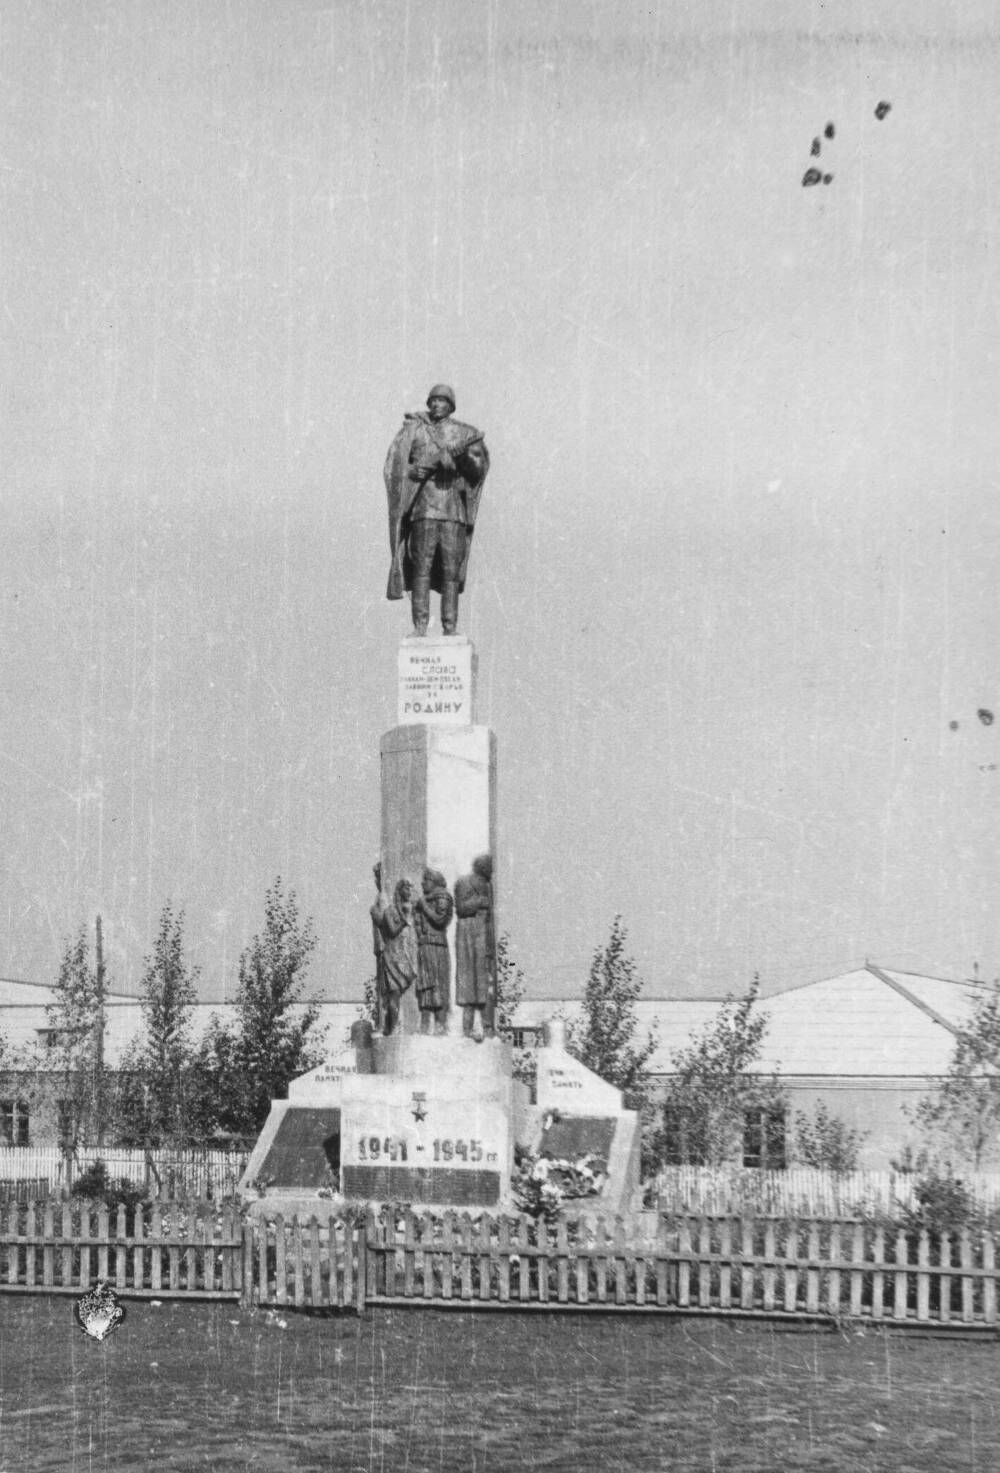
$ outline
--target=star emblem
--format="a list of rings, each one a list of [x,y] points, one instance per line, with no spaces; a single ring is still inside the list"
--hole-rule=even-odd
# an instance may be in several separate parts
[[[420,1122],[426,1118],[427,1112],[425,1107],[426,1101],[426,1094],[414,1092],[413,1097],[413,1114],[415,1121]]]

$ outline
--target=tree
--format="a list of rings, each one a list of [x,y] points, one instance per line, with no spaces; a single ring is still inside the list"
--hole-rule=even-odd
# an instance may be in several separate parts
[[[854,1171],[857,1167],[861,1146],[869,1133],[848,1126],[845,1121],[829,1112],[820,1100],[811,1119],[802,1111],[796,1112],[795,1121],[796,1132],[795,1157],[805,1166],[841,1173]]]
[[[988,1159],[1000,1157],[1000,981],[975,996],[968,1026],[958,1029],[952,1057],[947,1074],[938,1084],[934,1092],[917,1104],[912,1117],[925,1134],[931,1155],[949,1162],[965,1162],[978,1171]]]
[[[496,955],[497,971],[496,1026],[501,1037],[513,1035],[517,1012],[524,998],[526,987],[525,974],[512,957],[509,935],[505,931],[497,940]],[[512,1071],[514,1077],[524,1083],[534,1092],[537,1075],[537,1061],[534,1050],[514,1045]]]
[[[195,1093],[200,1105],[197,1116],[204,1137],[226,1136],[248,1142],[258,1134],[268,1115],[272,1099],[286,1097],[289,1080],[322,1062],[324,1037],[314,1031],[319,1007],[302,999],[306,970],[316,943],[313,922],[301,917],[295,892],[285,893],[280,876],[265,896],[265,928],[241,954],[234,1021],[231,1025],[214,1014],[196,1052],[192,1068]]]
[[[314,1032],[319,1013],[316,1003],[302,1000],[306,969],[316,943],[313,922],[301,917],[294,890],[285,893],[280,875],[266,895],[264,932],[255,936],[240,958],[235,1027],[230,1028],[214,1017],[198,1052],[194,1072],[212,1101],[210,1113],[216,1129],[248,1139],[258,1133],[267,1118],[272,1099],[286,1097],[288,1081],[318,1064],[323,1058],[322,1036]]]
[[[751,1071],[759,1059],[769,1020],[757,1007],[760,979],[756,976],[744,998],[726,997],[716,1017],[687,1047],[672,1054],[671,1077],[665,1096],[659,1129],[651,1132],[648,1148],[650,1157],[661,1164],[682,1163],[718,1165],[751,1155],[761,1164],[784,1165],[784,1092],[775,1076],[762,1076]]]
[[[627,934],[621,916],[617,914],[613,920],[608,944],[595,950],[584,992],[581,1018],[571,1023],[568,1032],[568,1050],[591,1070],[622,1091],[626,1108],[640,1109],[648,1102],[650,1083],[647,1066],[659,1044],[655,1028],[640,1039],[636,1005],[642,986],[635,963],[626,950]]]
[[[91,964],[86,925],[82,925],[74,938],[66,943],[51,1003],[45,1008],[49,1033],[48,1046],[37,1052],[32,1064],[50,1092],[54,1084],[59,1145],[68,1156],[74,1154],[88,1132],[102,1134],[104,1096],[102,979],[98,974],[98,967]]]
[[[202,1140],[236,1139],[243,1144],[248,1144],[253,1132],[250,1122],[252,1083],[245,1072],[239,1029],[224,1022],[217,1014],[213,1014],[196,1049],[192,1065],[192,1091],[195,1107],[193,1119]]]
[[[192,1012],[197,996],[198,967],[186,961],[183,936],[184,912],[175,912],[168,901],[161,912],[152,954],[145,959],[141,1003],[145,1032],[131,1046],[123,1060],[117,1111],[120,1136],[147,1147],[186,1144],[197,1138],[197,1129],[189,1114],[191,1070],[194,1054],[190,1033]]]

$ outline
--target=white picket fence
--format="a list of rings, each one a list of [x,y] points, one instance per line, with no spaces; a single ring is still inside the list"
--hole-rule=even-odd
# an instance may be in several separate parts
[[[675,1166],[662,1169],[657,1178],[659,1209],[664,1212],[721,1215],[746,1213],[821,1218],[853,1217],[859,1213],[892,1212],[902,1206],[914,1205],[919,1176],[885,1170],[861,1170],[841,1174],[803,1167],[769,1172],[755,1168]],[[970,1198],[982,1209],[1000,1209],[1000,1173],[967,1173],[959,1173]]]
[[[0,1147],[0,1195],[10,1195],[10,1184],[33,1182],[37,1184],[30,1196],[61,1195],[83,1171],[99,1159],[104,1161],[110,1178],[125,1177],[144,1186],[152,1197],[212,1196],[218,1198],[232,1193],[248,1159],[247,1153],[195,1149],[187,1150],[159,1150],[147,1153],[142,1150],[91,1146],[78,1150],[69,1168],[61,1151],[55,1147]]]

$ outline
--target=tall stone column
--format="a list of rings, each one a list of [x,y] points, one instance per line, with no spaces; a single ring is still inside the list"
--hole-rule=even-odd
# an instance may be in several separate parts
[[[398,724],[381,739],[381,852],[383,888],[390,896],[400,878],[409,878],[418,893],[424,866],[442,872],[451,890],[457,877],[469,873],[475,856],[496,851],[496,743],[493,731],[475,723],[476,652],[466,636],[403,638],[399,651]],[[412,992],[404,995],[401,1022],[407,1032],[417,1025],[416,1000]],[[454,926],[449,931],[454,999]]]

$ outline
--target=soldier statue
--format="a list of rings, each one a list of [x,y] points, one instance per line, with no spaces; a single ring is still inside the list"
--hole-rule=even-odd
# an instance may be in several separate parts
[[[439,593],[442,630],[446,636],[456,633],[459,597],[464,590],[471,540],[484,481],[489,468],[489,457],[481,431],[451,418],[456,406],[455,393],[447,384],[436,384],[429,392],[426,410],[407,415],[388,452],[384,474],[388,500],[391,564],[386,597],[394,601],[410,591],[414,634],[425,636],[429,619],[431,589]]]

